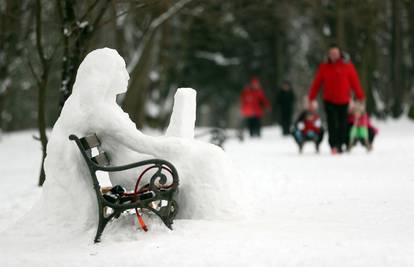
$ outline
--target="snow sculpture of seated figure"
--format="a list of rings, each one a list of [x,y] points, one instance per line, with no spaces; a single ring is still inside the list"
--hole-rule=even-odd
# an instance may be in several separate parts
[[[187,89],[180,90],[176,100],[193,98],[194,103],[185,101],[189,105],[185,110],[192,114],[177,114],[173,112],[171,123],[167,132],[170,136],[153,137],[145,135],[137,129],[129,117],[116,103],[116,95],[126,92],[129,76],[123,59],[115,50],[105,48],[92,51],[87,55],[78,70],[72,94],[67,100],[50,136],[45,163],[46,180],[41,206],[47,214],[47,220],[57,219],[75,227],[92,227],[96,222],[96,200],[87,168],[75,144],[68,139],[69,134],[76,134],[79,138],[95,132],[100,138],[104,149],[110,156],[112,165],[129,163],[151,157],[165,159],[173,163],[177,168],[180,179],[180,192],[177,197],[180,208],[178,217],[187,219],[222,218],[233,217],[236,210],[234,198],[229,192],[235,193],[230,188],[236,178],[234,169],[222,150],[214,145],[191,140],[195,117],[195,91]],[[121,177],[111,176],[112,184],[133,184],[137,179],[136,175]],[[182,126],[177,125],[181,115],[186,122]],[[175,111],[181,111],[176,105]]]

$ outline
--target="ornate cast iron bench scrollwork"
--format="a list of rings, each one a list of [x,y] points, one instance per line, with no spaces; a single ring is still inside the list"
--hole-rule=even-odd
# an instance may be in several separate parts
[[[110,166],[110,162],[108,156],[100,147],[101,143],[95,133],[83,138],[79,138],[74,135],[70,135],[69,139],[75,141],[83,157],[87,164],[93,184],[94,190],[97,196],[99,219],[97,230],[94,242],[100,242],[100,238],[103,231],[108,222],[113,218],[117,218],[125,211],[132,209],[143,209],[151,211],[158,216],[169,229],[172,229],[173,220],[179,207],[173,198],[177,190],[179,182],[178,174],[175,168],[170,162],[159,159],[153,159],[142,161],[120,166]],[[142,166],[147,168],[140,174],[133,192],[123,194],[115,201],[105,198],[96,175],[96,171],[113,172],[117,172]],[[140,188],[139,185],[141,178],[146,174],[153,173],[149,183],[145,186]]]

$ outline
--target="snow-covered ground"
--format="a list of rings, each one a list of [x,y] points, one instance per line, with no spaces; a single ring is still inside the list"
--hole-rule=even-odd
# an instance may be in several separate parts
[[[121,230],[137,227],[126,217],[119,222],[110,225],[103,235],[103,241],[97,245],[92,243],[94,228],[85,233],[72,233],[71,237],[60,238],[60,233],[65,231],[65,224],[55,235],[39,236],[35,232],[22,235],[18,231],[21,218],[39,198],[42,190],[36,186],[40,159],[40,144],[31,137],[34,132],[28,131],[4,135],[0,145],[0,259],[0,266],[162,266],[255,266],[408,266],[414,266],[414,123],[404,120],[379,124],[380,132],[372,153],[368,153],[359,146],[350,154],[331,156],[325,142],[320,155],[315,154],[311,145],[306,146],[303,154],[299,155],[292,139],[281,138],[278,128],[266,128],[262,140],[248,140],[243,143],[233,140],[225,144],[226,151],[243,174],[240,182],[227,190],[242,190],[254,210],[248,209],[248,217],[236,220],[175,220],[174,231],[170,231],[156,221],[149,221],[150,231],[146,233],[137,230],[131,237],[130,232]],[[36,226],[36,221],[26,217],[25,221]]]

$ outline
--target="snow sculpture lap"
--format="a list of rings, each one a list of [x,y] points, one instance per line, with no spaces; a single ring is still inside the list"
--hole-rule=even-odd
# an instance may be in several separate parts
[[[48,219],[68,222],[74,227],[87,227],[94,226],[96,222],[96,200],[87,168],[75,144],[67,139],[71,133],[81,137],[95,132],[101,139],[102,147],[110,156],[112,164],[119,165],[149,158],[161,158],[172,162],[177,168],[180,178],[178,201],[180,208],[178,218],[232,218],[236,209],[232,196],[228,194],[235,178],[236,173],[222,150],[216,146],[192,140],[194,133],[195,111],[195,91],[191,89],[179,89],[176,95],[173,114],[167,132],[167,136],[159,137],[148,136],[136,129],[135,125],[116,103],[116,95],[126,92],[129,76],[126,70],[124,60],[115,50],[104,48],[90,52],[79,67],[72,94],[66,102],[52,132],[47,149],[47,157],[45,161],[46,182],[44,188],[42,208],[47,214]],[[129,187],[135,184],[137,173],[129,171],[110,176],[113,185],[118,184]]]

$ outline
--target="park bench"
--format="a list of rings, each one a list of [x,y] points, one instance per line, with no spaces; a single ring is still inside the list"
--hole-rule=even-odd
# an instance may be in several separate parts
[[[209,137],[209,142],[222,148],[223,148],[225,142],[227,138],[225,130],[220,128],[212,128],[200,133],[197,133],[195,136],[196,140],[197,139],[207,136]]]
[[[93,188],[97,198],[99,219],[95,238],[93,242],[100,242],[101,236],[104,229],[110,220],[118,218],[123,212],[134,209],[140,222],[141,226],[146,231],[146,227],[139,212],[144,210],[156,214],[169,229],[172,229],[173,220],[178,210],[178,206],[174,198],[178,188],[179,181],[178,174],[174,166],[170,162],[160,159],[151,159],[120,166],[111,166],[108,155],[101,149],[101,143],[96,134],[92,134],[79,139],[76,135],[70,135],[69,139],[75,141],[88,167],[93,184]],[[115,186],[106,190],[114,193],[117,198],[110,198],[101,187],[96,174],[97,171],[110,172],[117,172],[131,169],[137,167],[144,167],[144,171],[137,175],[137,180],[135,188],[133,192],[121,192],[124,190],[119,190],[120,186]],[[145,174],[151,175],[150,182],[143,186],[140,183]]]

